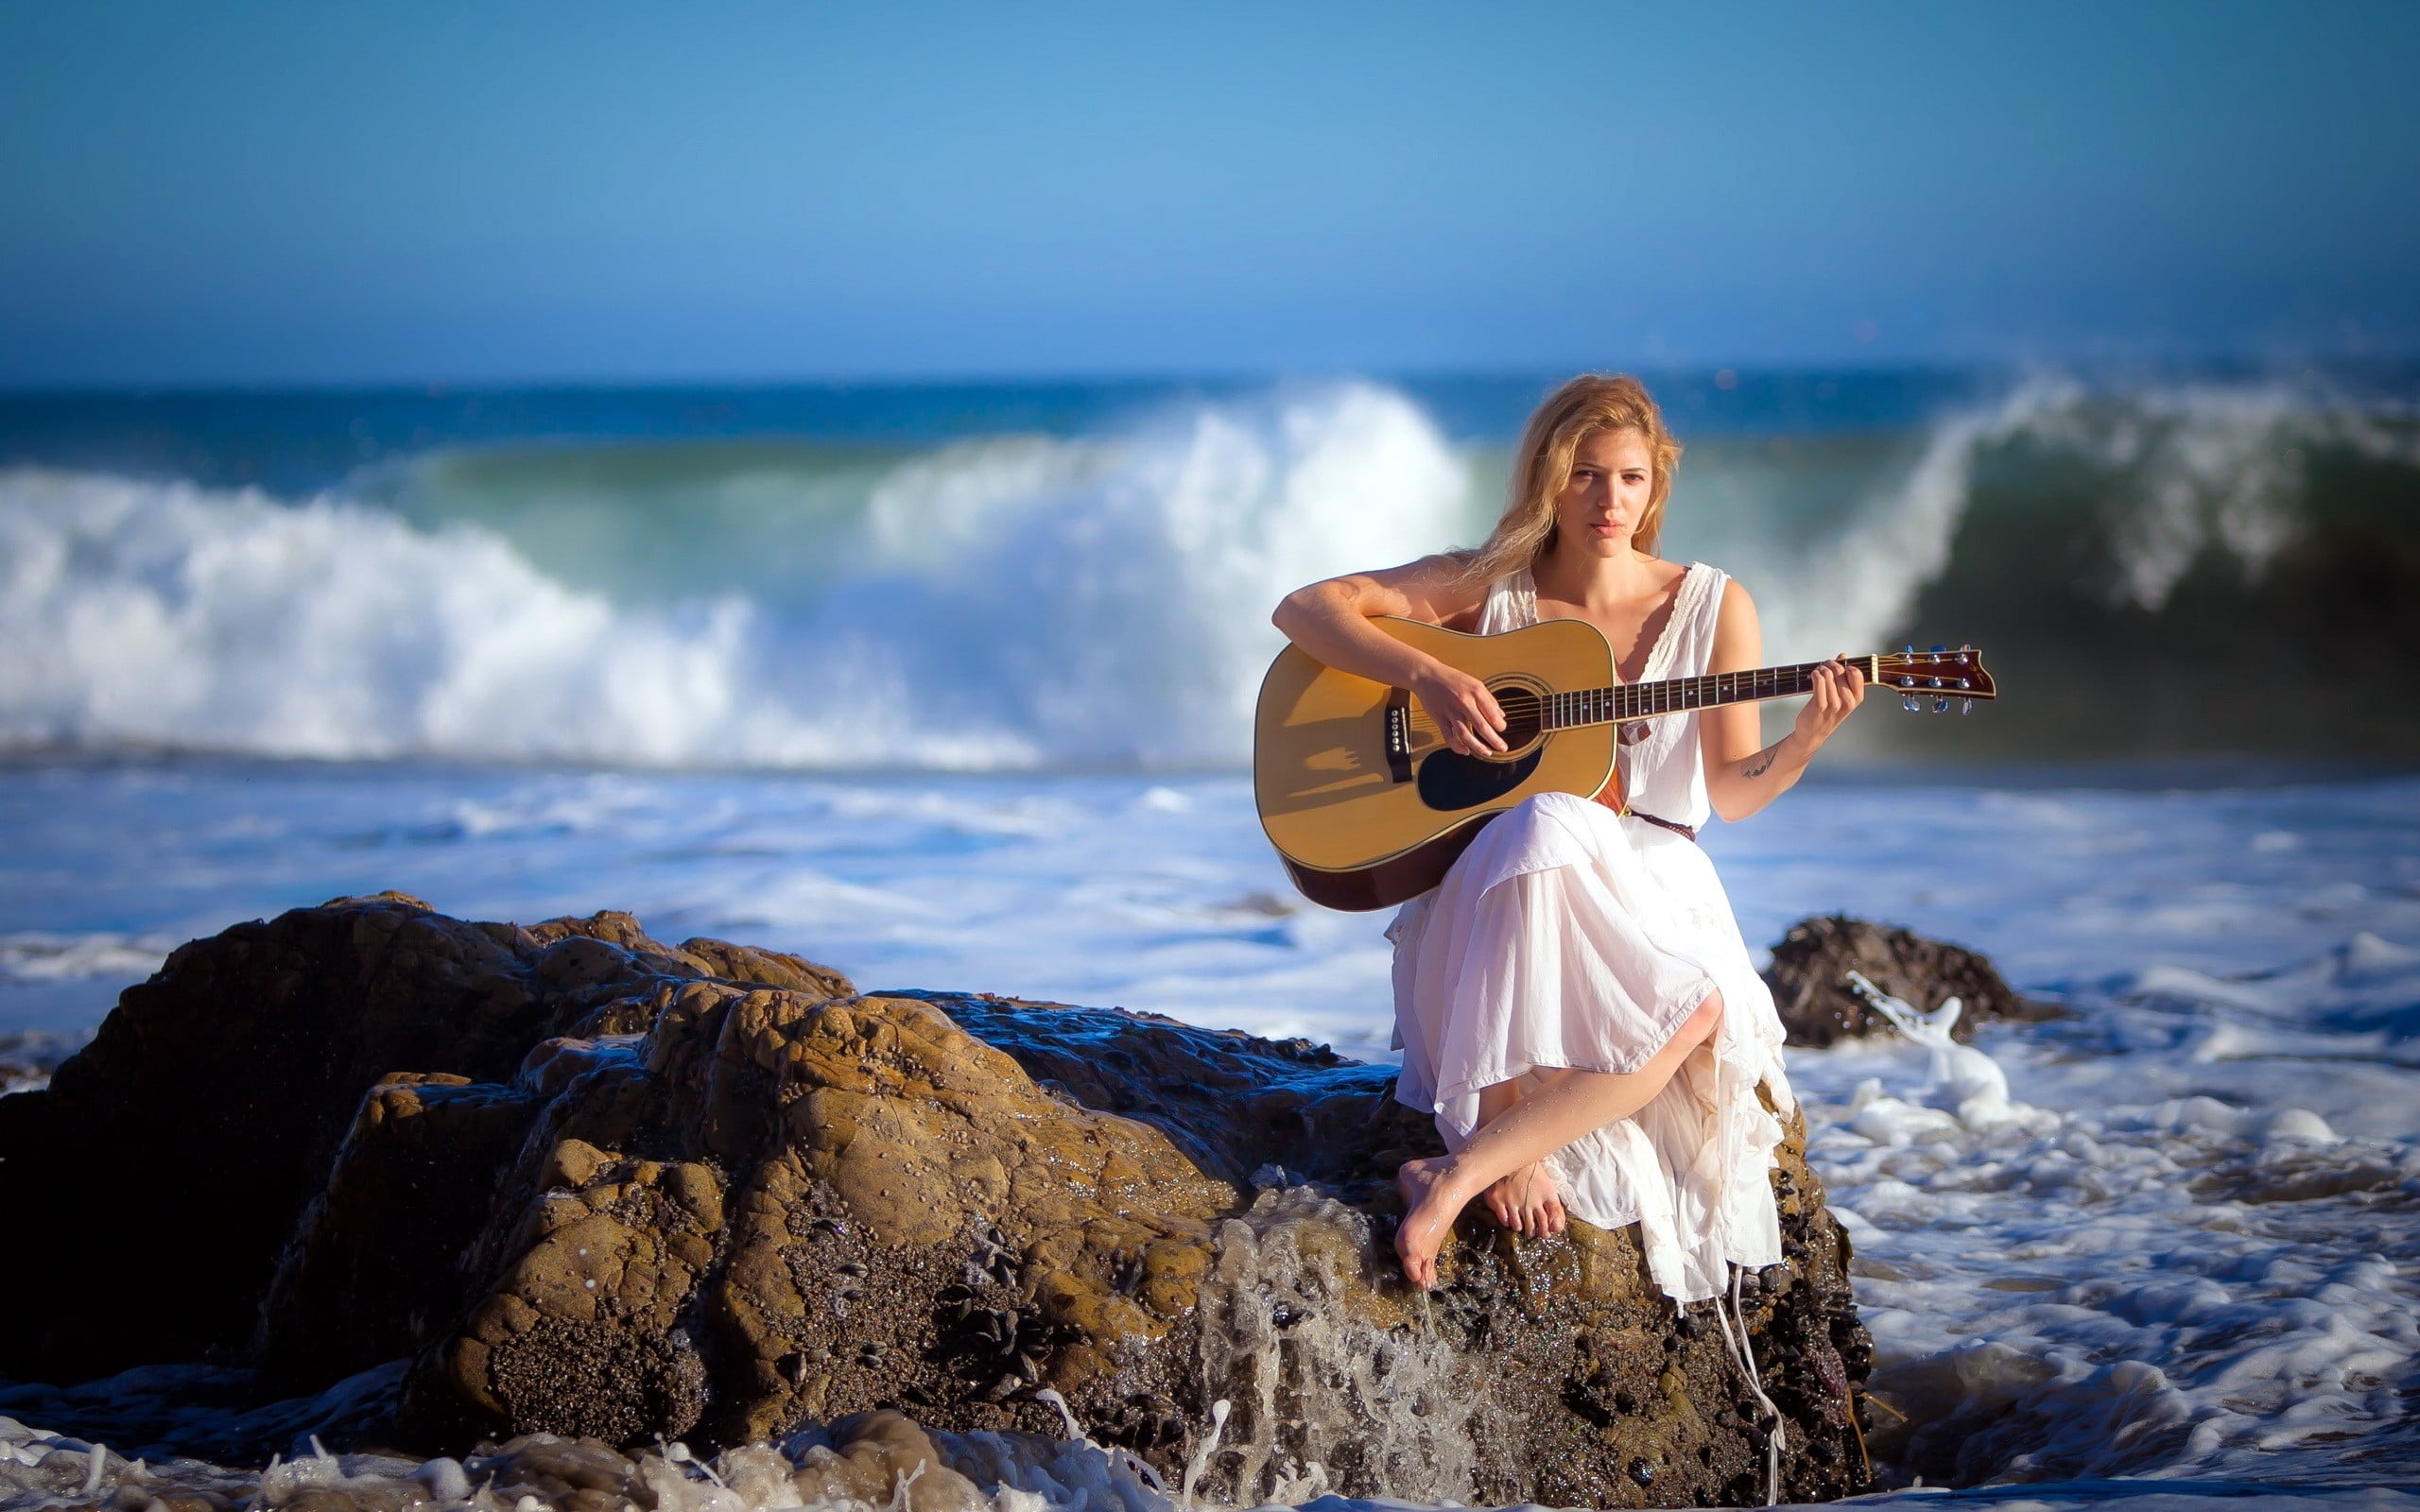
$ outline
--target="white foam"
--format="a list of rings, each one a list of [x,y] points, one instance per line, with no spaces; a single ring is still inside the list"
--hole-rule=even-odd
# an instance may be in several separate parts
[[[1279,595],[1319,576],[1421,555],[1459,537],[1469,482],[1464,464],[1416,406],[1392,390],[1355,384],[1182,407],[1115,438],[970,442],[908,463],[877,488],[862,518],[829,544],[853,569],[832,592],[786,619],[700,582],[679,610],[629,608],[553,580],[496,536],[464,524],[428,533],[376,509],[21,469],[0,473],[0,746],[160,746],[326,758],[432,755],[660,765],[1181,765],[1240,761],[1258,677],[1282,642],[1266,618]]]
[[[1788,528],[1787,501],[1772,500],[1720,541],[1720,563],[1754,585],[1771,657],[1785,660],[1873,649],[1908,620],[1921,592],[1948,567],[1955,539],[1972,506],[1977,468],[1996,450],[2020,440],[2118,484],[2107,507],[2114,599],[2155,613],[2194,563],[2214,552],[2256,580],[2305,525],[2303,459],[2308,447],[2331,446],[2405,466],[2420,465],[2420,433],[2352,404],[2320,404],[2283,387],[2192,385],[2106,392],[2051,373],[2027,380],[1995,404],[1945,415],[1928,427],[1913,454],[1852,508],[1842,523],[1809,544]],[[2291,845],[2290,833],[2256,836],[2255,844]]]
[[[158,932],[139,936],[107,930],[75,934],[43,931],[0,932],[0,983],[43,984],[95,977],[137,980],[155,971],[165,954],[182,940]]]
[[[751,611],[737,599],[708,603],[683,618],[631,615],[545,578],[496,539],[469,529],[420,533],[390,515],[325,501],[287,507],[252,492],[230,493],[18,469],[0,475],[0,741],[9,745],[156,745],[320,757],[372,757],[437,752],[521,758],[576,756],[658,763],[700,756],[708,730],[748,718],[735,700],[737,655],[750,630]]]

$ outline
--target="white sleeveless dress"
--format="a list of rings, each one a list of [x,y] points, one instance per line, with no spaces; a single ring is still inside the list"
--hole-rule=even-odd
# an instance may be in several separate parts
[[[1546,1162],[1568,1213],[1601,1228],[1640,1223],[1650,1272],[1664,1292],[1684,1302],[1717,1297],[1729,1287],[1728,1265],[1766,1266],[1783,1258],[1769,1174],[1783,1129],[1757,1089],[1785,1115],[1794,1107],[1780,1057],[1784,1033],[1710,862],[1691,839],[1583,797],[1547,793],[1492,820],[1432,892],[1406,905],[1393,923],[1396,1036],[1404,1056],[1398,1100],[1432,1113],[1449,1149],[1460,1150],[1476,1127],[1480,1089],[1547,1067],[1626,1074],[1640,1070],[1717,988],[1726,1006],[1719,1032],[1640,1112],[1574,1142]],[[1710,818],[1694,713],[1650,721],[1646,737],[1619,749],[1624,789],[1633,809],[1698,829]],[[1717,568],[1689,566],[1642,680],[1702,675],[1709,662],[1726,576]],[[1534,583],[1525,571],[1493,584],[1478,629],[1492,634],[1536,622]]]

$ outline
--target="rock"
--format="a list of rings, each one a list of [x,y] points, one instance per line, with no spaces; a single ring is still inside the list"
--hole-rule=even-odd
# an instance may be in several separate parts
[[[1466,1215],[1432,1297],[1407,1290],[1391,1256],[1393,1165],[1439,1147],[1429,1125],[1392,1100],[1391,1073],[1307,1044],[1201,1030],[1150,1016],[940,992],[858,995],[811,963],[702,941],[663,948],[623,914],[522,929],[460,923],[392,896],[302,911],[181,950],[44,1092],[0,1102],[0,1181],[36,1186],[64,1227],[90,1222],[148,1162],[215,1185],[182,1207],[198,1237],[174,1252],[142,1245],[89,1275],[54,1264],[41,1281],[87,1332],[43,1345],[55,1359],[240,1345],[285,1388],[302,1389],[388,1351],[411,1357],[390,1438],[430,1452],[511,1439],[544,1459],[679,1437],[742,1456],[790,1435],[798,1490],[885,1502],[913,1461],[917,1512],[959,1512],[974,1485],[940,1473],[983,1445],[1056,1442],[1062,1400],[1084,1431],[1179,1484],[1221,1400],[1232,1409],[1201,1488],[1221,1502],[1304,1501],[1326,1491],[1482,1503],[1705,1505],[1763,1496],[1764,1428],[1707,1305],[1680,1315],[1649,1280],[1634,1229],[1521,1240]],[[1788,1418],[1783,1496],[1828,1499],[1867,1484],[1847,1406],[1871,1360],[1845,1280],[1849,1250],[1792,1136],[1776,1175],[1788,1261],[1741,1288],[1762,1385]],[[216,1331],[164,1329],[147,1278],[211,1318]],[[227,1248],[204,1286],[172,1273],[204,1244]],[[211,1056],[205,1076],[177,1079],[153,1047]],[[239,1091],[284,1144],[213,1109]],[[263,1241],[217,1224],[221,1206],[270,1235]],[[180,1126],[218,1143],[180,1147]]]
[[[902,1512],[993,1512],[994,1502],[949,1462],[949,1457],[916,1422],[895,1410],[848,1416],[786,1446],[800,1462],[790,1478],[806,1506],[861,1504],[869,1507],[906,1504]]]
[[[1959,1040],[1970,1040],[1978,1023],[1994,1020],[2035,1021],[2055,1015],[2055,1009],[2018,995],[1985,956],[1951,944],[1928,939],[1903,928],[1834,915],[1809,918],[1793,925],[1772,950],[1772,961],[1762,975],[1772,991],[1789,1043],[1816,1047],[1885,1027],[1846,983],[1846,972],[1858,971],[1884,991],[1927,1012],[1954,995],[1965,1005],[1952,1033]]]
[[[241,1350],[255,1332],[259,1306],[300,1216],[316,1200],[349,1201],[327,1188],[338,1148],[364,1115],[363,1095],[390,1072],[480,1085],[472,1102],[505,1096],[530,1048],[661,980],[717,977],[848,987],[838,975],[790,957],[714,943],[705,956],[648,940],[624,914],[550,922],[532,929],[453,919],[392,892],[301,910],[181,947],[149,981],[128,989],[91,1044],[58,1067],[48,1088],[0,1099],[0,1211],[43,1215],[43,1243],[0,1245],[0,1289],[43,1299],[43,1326],[0,1330],[0,1372],[29,1379],[85,1380],[141,1363]],[[391,1342],[391,1326],[348,1317],[340,1307],[324,1321],[361,1344],[303,1349],[317,1368]],[[418,1213],[387,1221],[445,1228],[484,1218],[480,1194],[455,1194],[472,1214]],[[430,1296],[398,1299],[372,1285],[372,1297],[394,1316],[441,1302],[442,1279],[429,1275]]]
[[[321,1189],[302,1213],[261,1302],[253,1354],[268,1385],[302,1392],[414,1349],[416,1329],[460,1307],[453,1261],[477,1233],[486,1212],[485,1191],[512,1157],[540,1104],[517,1090],[442,1074],[393,1073],[367,1092]]]

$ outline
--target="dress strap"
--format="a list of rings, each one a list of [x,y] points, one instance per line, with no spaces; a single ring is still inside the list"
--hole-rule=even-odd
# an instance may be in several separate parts
[[[1698,561],[1687,564],[1666,623],[1651,649],[1641,680],[1657,680],[1696,674],[1711,649],[1714,621],[1719,617],[1722,586],[1729,578],[1720,570]]]

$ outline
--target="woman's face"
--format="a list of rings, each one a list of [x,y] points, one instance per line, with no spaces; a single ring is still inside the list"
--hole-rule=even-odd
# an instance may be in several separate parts
[[[1649,506],[1653,483],[1652,456],[1644,434],[1634,429],[1598,431],[1582,438],[1576,452],[1571,475],[1556,503],[1558,544],[1596,557],[1616,556],[1628,550],[1634,532]]]

